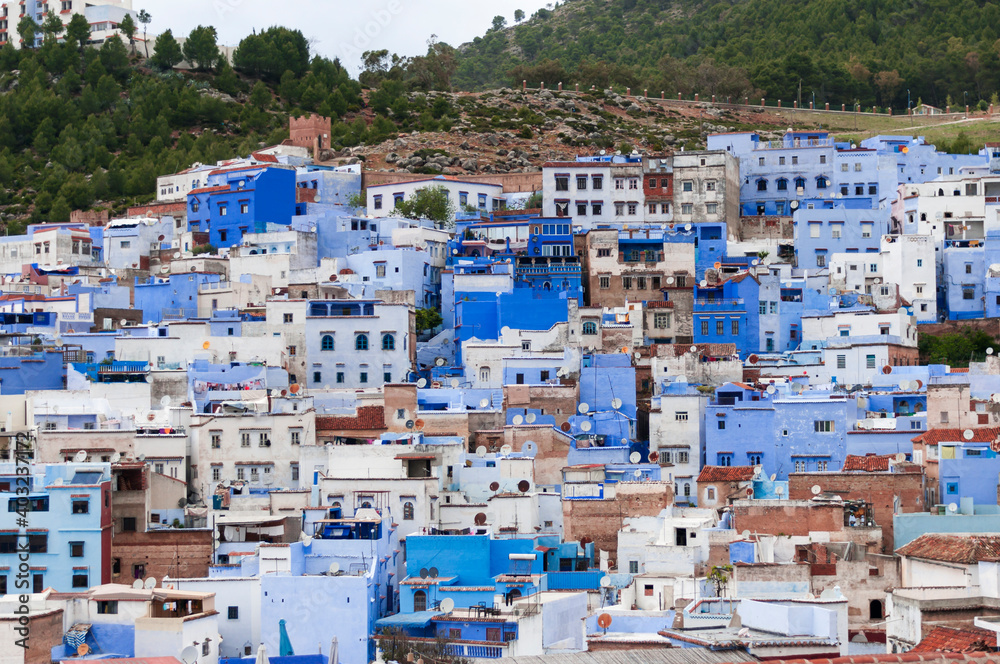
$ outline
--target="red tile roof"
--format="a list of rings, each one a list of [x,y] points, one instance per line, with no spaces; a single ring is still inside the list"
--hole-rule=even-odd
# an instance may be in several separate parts
[[[896,455],[877,455],[871,454],[863,456],[847,455],[842,470],[845,471],[886,472],[889,470],[889,462]]]
[[[754,470],[754,466],[737,466],[733,467],[725,466],[706,466],[702,468],[696,482],[729,482],[748,481],[753,478]]]
[[[206,193],[213,193],[218,192],[229,191],[230,187],[227,185],[223,186],[207,187],[193,190],[188,195],[194,195]]]
[[[357,431],[380,430],[386,429],[384,418],[384,410],[382,406],[362,406],[357,409],[355,416],[316,417],[316,431],[324,430],[331,431]]]
[[[997,648],[997,636],[995,632],[981,629],[961,629],[939,626],[932,629],[910,652],[988,652]]]
[[[256,152],[252,153],[252,157],[258,161],[263,162],[275,163],[279,163],[278,159],[275,155],[260,153],[262,152]]]
[[[1000,558],[1000,535],[947,535],[934,533],[921,536],[896,550],[897,555],[960,564],[974,564],[981,560],[991,560]]]
[[[930,429],[915,437],[911,441],[916,443],[935,444],[942,442],[994,442],[1000,435],[1000,427],[981,427],[977,428],[969,428],[973,433],[972,439],[967,441],[964,436],[965,429],[958,428],[940,429]]]

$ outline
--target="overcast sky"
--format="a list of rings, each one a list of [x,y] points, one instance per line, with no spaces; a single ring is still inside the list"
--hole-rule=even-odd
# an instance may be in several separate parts
[[[515,9],[522,9],[529,16],[551,0],[415,0],[134,0],[133,9],[146,9],[153,18],[148,30],[154,34],[169,28],[178,36],[186,35],[199,24],[216,26],[221,44],[235,45],[254,29],[261,30],[276,24],[298,29],[313,43],[313,51],[331,58],[340,57],[342,64],[356,75],[362,51],[385,48],[392,52],[411,56],[425,53],[427,39],[435,33],[440,41],[457,46],[485,33],[495,15],[502,15],[512,24]]]

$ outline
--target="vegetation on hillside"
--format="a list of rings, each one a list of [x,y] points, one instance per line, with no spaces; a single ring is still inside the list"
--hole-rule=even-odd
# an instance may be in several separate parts
[[[693,93],[792,99],[822,102],[901,107],[921,101],[939,106],[989,101],[1000,89],[1000,0],[567,0],[553,9],[541,9],[526,22],[509,28],[496,20],[486,34],[460,49],[453,84],[466,90],[517,84],[526,78],[536,87],[539,82],[648,88],[651,94]]]
[[[970,362],[984,362],[988,349],[1000,350],[1000,343],[986,332],[970,327],[963,327],[957,332],[934,336],[922,331],[919,338],[920,364],[946,364],[953,367],[967,368]]]

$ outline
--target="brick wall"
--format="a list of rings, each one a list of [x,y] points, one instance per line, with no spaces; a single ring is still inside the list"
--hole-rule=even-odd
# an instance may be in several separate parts
[[[317,147],[321,149],[329,148],[332,122],[330,118],[320,116],[316,114],[312,114],[299,118],[289,117],[290,141],[294,146],[307,148],[311,150]]]
[[[739,501],[733,505],[733,517],[734,529],[738,532],[748,530],[756,534],[807,536],[811,531],[832,532],[844,531],[843,508],[838,505],[824,505],[769,501]]]
[[[201,578],[207,576],[213,548],[212,534],[210,530],[177,529],[172,530],[141,532],[117,532],[112,543],[112,558],[120,559],[120,574],[111,578],[113,583],[131,584],[134,579],[133,565],[144,565],[146,576],[161,579],[167,576],[174,578]]]
[[[464,174],[459,177],[464,181],[486,184],[497,184],[502,186],[504,193],[522,193],[540,191],[542,187],[542,173],[538,171],[529,173],[515,173],[482,175]],[[384,172],[364,171],[362,184],[365,188],[378,185],[427,179],[427,174],[413,174],[405,172]]]
[[[63,642],[63,609],[57,609],[45,614],[38,615],[31,617],[28,627],[29,631],[28,648],[24,651],[10,643],[3,644],[3,648],[10,654],[17,652],[24,654],[23,664],[51,664],[51,649]]]
[[[601,500],[563,500],[564,541],[576,541],[586,537],[593,541],[596,550],[609,551],[609,560],[617,564],[617,553],[618,533],[625,518],[639,516],[656,516],[673,501],[673,491],[669,483],[632,483],[617,484],[615,499]]]
[[[882,528],[885,541],[891,544],[893,540],[894,497],[899,496],[900,511],[904,513],[922,512],[926,510],[924,502],[924,477],[920,467],[907,465],[908,472],[880,473],[790,473],[789,478],[789,500],[808,500],[812,498],[811,488],[817,484],[825,491],[835,493],[845,499],[864,500],[871,503],[876,524]]]

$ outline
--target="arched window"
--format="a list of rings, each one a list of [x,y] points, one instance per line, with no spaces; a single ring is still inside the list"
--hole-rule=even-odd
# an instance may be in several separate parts
[[[691,494],[691,488],[690,483],[686,483],[684,484],[684,488],[683,490],[684,496],[690,496]]]
[[[785,178],[779,178],[776,183],[776,187],[778,191],[786,191],[788,186],[788,180]]]
[[[362,502],[361,508],[364,509],[369,509],[373,508],[371,502],[366,500],[367,501]]]
[[[757,183],[757,191],[767,191],[767,180],[762,178],[762,179],[757,180],[756,185]]]
[[[917,413],[923,412],[924,408],[922,403],[918,402],[915,402],[914,407],[914,412]]]
[[[588,321],[583,323],[582,332],[585,335],[597,335],[597,324],[592,321]]]
[[[490,367],[486,366],[482,366],[479,370],[479,378],[480,382],[487,383],[490,381]]]
[[[825,176],[818,176],[816,179],[816,185],[818,189],[824,189],[828,187],[829,181]]]
[[[419,590],[414,593],[414,612],[421,612],[427,610],[427,595],[425,591]]]
[[[332,335],[323,335],[321,343],[321,351],[332,351],[335,349],[334,338]]]
[[[870,605],[870,620],[881,620],[884,618],[883,611],[883,605],[881,601],[876,599],[877,600],[871,600]]]
[[[507,606],[512,605],[516,599],[521,598],[522,594],[520,590],[516,588],[511,588],[505,596],[505,602]]]
[[[414,519],[414,506],[412,502],[405,502],[403,506],[403,520],[409,521]]]
[[[795,179],[795,185],[796,189],[804,189],[806,184],[805,178],[799,177]]]
[[[395,340],[394,336],[390,333],[385,333],[382,338],[382,351],[391,351],[395,350]]]
[[[369,342],[367,334],[358,334],[356,338],[355,346],[356,350],[362,351],[368,350],[369,346]]]
[[[944,196],[944,193],[942,188],[939,188],[937,196]]]

